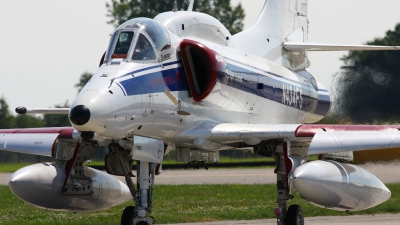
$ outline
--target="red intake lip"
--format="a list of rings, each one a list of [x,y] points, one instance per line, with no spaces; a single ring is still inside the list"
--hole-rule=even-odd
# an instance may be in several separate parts
[[[199,102],[206,98],[211,92],[216,84],[218,77],[219,70],[224,68],[225,63],[219,55],[215,51],[196,41],[184,39],[180,44],[181,54],[191,93],[194,101]]]

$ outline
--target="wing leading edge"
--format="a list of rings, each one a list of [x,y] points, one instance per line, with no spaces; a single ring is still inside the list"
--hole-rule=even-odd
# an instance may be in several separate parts
[[[54,156],[53,150],[57,140],[59,139],[68,140],[74,140],[74,127],[55,127],[53,128],[38,128],[16,129],[0,129],[0,150],[20,153],[37,155],[46,156]]]
[[[198,144],[198,138],[201,138],[212,143],[217,143],[221,144],[234,141],[242,141],[251,145],[256,145],[262,141],[274,139],[287,139],[291,141],[308,145],[308,155],[350,151],[355,151],[396,148],[400,148],[400,126],[390,125],[321,125],[277,124],[219,124],[214,126],[210,125],[203,125],[196,127],[185,133],[180,135],[186,138],[192,138]]]

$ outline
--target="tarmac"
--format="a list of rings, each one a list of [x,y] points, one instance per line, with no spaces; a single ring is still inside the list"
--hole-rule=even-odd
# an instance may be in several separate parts
[[[250,168],[232,169],[216,169],[211,168],[208,170],[203,169],[197,170],[188,168],[187,170],[164,170],[162,174],[156,177],[155,182],[157,184],[175,185],[186,184],[268,184],[276,182],[276,177],[271,168],[260,168],[254,169]],[[368,225],[377,224],[381,225],[394,224],[400,224],[400,214],[379,214],[377,215],[335,216],[319,217],[305,217],[305,224],[310,225],[328,224],[333,225],[342,225],[346,224],[357,225]],[[400,165],[396,164],[371,164],[360,166],[372,173],[385,183],[400,183]],[[178,225],[262,225],[277,224],[276,219],[264,219],[262,220],[221,221],[217,222],[191,223],[184,223]],[[0,173],[0,185],[8,185],[8,180],[12,173]],[[117,178],[124,181],[122,177]]]
[[[337,216],[315,217],[305,217],[305,224],[310,225],[363,225],[377,225],[375,224],[384,225],[396,225],[400,224],[400,214],[379,214],[375,215],[364,215],[342,216]],[[276,225],[278,221],[275,219],[264,219],[260,220],[251,220],[229,221],[208,222],[200,223],[183,223],[177,225]],[[163,224],[166,225],[176,225],[178,224]]]

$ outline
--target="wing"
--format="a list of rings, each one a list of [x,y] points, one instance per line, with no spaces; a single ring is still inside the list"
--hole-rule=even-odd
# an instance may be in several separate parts
[[[301,138],[308,138],[312,137],[308,152],[309,155],[349,151],[356,151],[380,149],[400,148],[400,125],[302,125],[296,132],[296,137]]]
[[[0,150],[29,154],[39,155],[46,156],[54,156],[54,147],[57,140],[62,140],[68,142],[75,143],[78,141],[74,139],[74,135],[75,129],[72,127],[54,127],[52,128],[38,128],[16,129],[0,129]]]
[[[224,149],[227,144],[237,142],[243,142],[251,146],[260,144],[264,141],[280,139],[287,139],[295,145],[301,143],[301,147],[307,149],[307,154],[310,155],[349,151],[354,151],[397,148],[400,147],[400,125],[330,125],[270,124],[245,124],[223,123],[221,124],[202,124],[184,132],[179,135],[183,143],[188,140],[192,140],[192,144],[199,149],[210,150]],[[0,150],[30,154],[49,156],[54,156],[53,148],[57,140],[67,141],[76,143],[78,132],[72,127],[56,127],[54,128],[3,129],[0,129]]]
[[[337,152],[382,149],[396,148],[400,147],[400,125],[322,125],[277,124],[229,124],[207,125],[204,124],[191,129],[181,135],[193,140],[193,144],[200,149],[209,150],[228,143],[241,141],[250,145],[257,145],[263,141],[278,139],[287,139],[291,142],[297,144],[301,143],[301,148],[307,148],[307,155],[330,153]]]
[[[284,42],[283,45],[284,49],[288,50],[289,51],[338,51],[359,50],[400,50],[400,46],[385,46],[363,45],[355,45],[333,44],[315,43],[295,42]]]

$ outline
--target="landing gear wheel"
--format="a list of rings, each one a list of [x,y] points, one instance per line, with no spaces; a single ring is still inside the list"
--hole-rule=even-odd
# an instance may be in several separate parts
[[[287,211],[286,218],[286,224],[289,225],[304,225],[304,216],[301,207],[298,205],[290,205]]]
[[[134,225],[133,219],[137,216],[136,208],[132,206],[129,206],[124,209],[121,219],[121,225]]]

